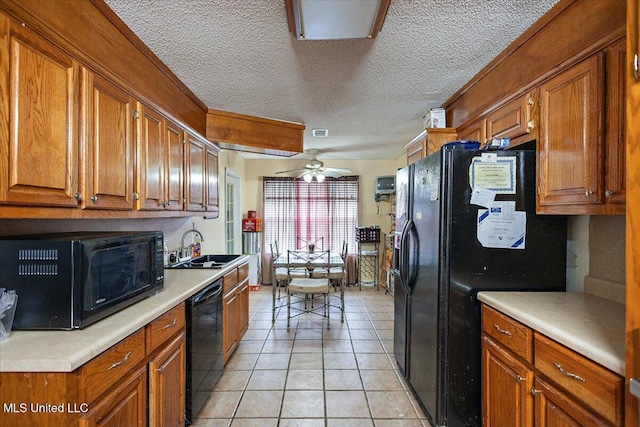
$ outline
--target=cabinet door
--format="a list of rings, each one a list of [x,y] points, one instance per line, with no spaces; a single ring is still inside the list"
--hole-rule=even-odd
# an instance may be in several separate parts
[[[535,396],[535,427],[581,427],[600,426],[607,425],[604,421],[596,417],[581,406],[573,401],[565,394],[540,377],[536,377],[535,382],[535,387],[532,391]]]
[[[0,172],[0,202],[29,205],[77,207],[78,177],[78,111],[79,65],[67,54],[25,28],[1,15],[0,32],[0,118]]]
[[[110,427],[133,426],[141,427],[146,425],[147,416],[146,412],[147,384],[147,370],[145,365],[127,376],[110,392],[89,407],[89,411],[81,416],[80,423],[80,427],[91,427],[95,426]]]
[[[543,211],[545,206],[602,203],[604,194],[602,190],[603,162],[602,126],[603,118],[602,111],[604,96],[603,56],[598,54],[580,63],[541,86],[542,99],[540,125],[540,141],[538,153],[538,202]]]
[[[206,207],[206,147],[204,142],[187,133],[186,138],[186,204],[185,209],[189,211],[204,211]]]
[[[529,136],[536,127],[531,114],[534,103],[537,99],[534,100],[534,94],[528,93],[504,105],[488,115],[486,119],[486,129],[487,139],[491,140],[494,138],[507,138],[514,139],[522,137],[525,139],[531,139],[536,137]]]
[[[457,134],[454,128],[428,128],[427,130],[425,151],[425,155],[428,155],[437,151],[446,143],[451,142],[457,140]]]
[[[426,139],[421,139],[410,144],[406,147],[407,151],[407,164],[412,164],[424,157],[425,157],[425,153]]]
[[[624,214],[624,205],[626,201],[625,168],[625,102],[626,92],[625,87],[626,77],[626,39],[623,39],[606,49],[606,64],[607,74],[606,93],[607,98],[606,102],[605,143],[606,150],[605,199],[607,203],[614,205],[620,205],[617,212],[612,208],[612,213]]]
[[[465,141],[477,141],[484,145],[487,139],[486,136],[486,119],[481,119],[473,122],[467,125],[458,131],[458,139]]]
[[[177,337],[170,341],[160,353],[149,362],[149,425],[158,427],[167,426],[175,427],[184,424],[185,384],[185,336],[183,331]]]
[[[483,426],[487,427],[518,426],[533,426],[533,397],[529,391],[533,382],[533,370],[521,362],[510,353],[486,336],[483,336],[482,347],[482,408]]]
[[[99,75],[86,71],[83,94],[84,101],[83,105],[86,143],[83,201],[83,208],[92,209],[108,209],[131,210],[133,206],[133,143],[132,114],[135,101],[129,94]]]
[[[219,210],[218,160],[218,150],[212,147],[208,146],[206,148],[206,161],[207,183],[207,192],[206,196],[207,203],[206,208],[207,212],[211,212],[211,216],[208,213],[208,217],[217,217]]]
[[[166,134],[166,157],[167,159],[166,172],[167,177],[166,182],[166,204],[165,209],[174,210],[182,210],[184,201],[184,133],[180,126],[167,119],[165,132]]]
[[[138,165],[136,191],[138,198],[136,204],[138,209],[151,210],[163,209],[165,204],[165,188],[164,184],[165,174],[164,119],[160,114],[148,107],[138,103],[137,116],[137,133]]]
[[[225,365],[235,349],[237,345],[237,330],[238,306],[239,302],[237,293],[234,289],[230,293],[223,297],[223,362]]]
[[[237,295],[238,293],[237,318],[237,329],[236,327],[237,339],[238,341],[242,338],[248,329],[249,321],[249,280],[248,278],[241,282],[238,286]]]

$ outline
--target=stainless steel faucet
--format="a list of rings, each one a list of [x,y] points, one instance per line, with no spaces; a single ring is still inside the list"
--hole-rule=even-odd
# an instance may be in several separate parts
[[[204,238],[200,231],[196,229],[190,229],[186,231],[185,231],[183,235],[182,236],[180,250],[180,255],[181,257],[185,257],[188,252],[188,248],[185,248],[184,243],[185,237],[190,233],[194,233],[199,235],[201,239],[201,241],[204,241]]]

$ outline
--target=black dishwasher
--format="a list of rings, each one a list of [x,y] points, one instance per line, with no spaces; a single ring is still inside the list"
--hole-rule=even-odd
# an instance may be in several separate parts
[[[196,418],[216,384],[222,374],[223,365],[222,344],[222,280],[220,279],[210,284],[187,300],[186,311],[186,361],[185,424],[189,425],[195,422]]]

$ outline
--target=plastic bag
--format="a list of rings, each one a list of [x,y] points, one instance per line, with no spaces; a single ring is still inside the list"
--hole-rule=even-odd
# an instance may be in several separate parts
[[[10,336],[17,302],[18,296],[14,290],[5,291],[5,288],[0,288],[0,341],[6,339]]]

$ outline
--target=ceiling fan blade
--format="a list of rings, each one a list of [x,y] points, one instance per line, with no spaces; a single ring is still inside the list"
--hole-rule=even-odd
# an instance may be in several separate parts
[[[350,169],[346,168],[340,168],[326,167],[328,168],[323,168],[322,171],[323,173],[327,171],[328,171],[340,174],[351,174],[352,172]]]
[[[335,178],[339,178],[343,176],[343,175],[334,171],[330,170],[325,170],[321,172],[320,173],[328,177]]]
[[[298,172],[306,172],[309,170],[305,168],[300,168],[302,169],[296,169],[292,170],[282,171],[274,172],[277,174],[289,173]]]

